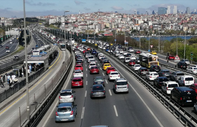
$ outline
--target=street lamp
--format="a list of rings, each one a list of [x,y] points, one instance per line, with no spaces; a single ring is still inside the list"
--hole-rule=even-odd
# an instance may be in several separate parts
[[[25,47],[25,66],[26,72],[25,70],[26,74],[25,72],[26,76],[26,87],[27,101],[27,108],[26,106],[28,120],[30,120],[30,113],[29,109],[30,111],[29,104],[29,90],[28,77],[28,73],[27,58],[27,47],[26,32],[26,20],[25,5],[25,0],[23,0],[23,5],[24,19],[24,33]]]
[[[66,48],[66,32],[64,30],[64,33],[65,37],[64,35],[65,42],[65,50]],[[70,11],[64,11],[64,19],[65,19],[65,13]],[[65,25],[65,24],[64,23],[64,25]],[[65,21],[65,20],[64,20],[64,21]]]

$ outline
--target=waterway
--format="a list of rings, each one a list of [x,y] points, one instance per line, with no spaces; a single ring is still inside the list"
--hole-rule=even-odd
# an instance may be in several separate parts
[[[166,40],[170,41],[174,38],[176,38],[176,36],[160,36],[160,41],[161,39],[162,41]],[[139,38],[144,38],[148,40],[149,40],[149,37],[132,37],[131,35],[131,38],[133,38],[137,41],[139,41]],[[159,37],[159,36],[152,36],[154,37],[150,37],[150,39],[157,39],[158,41]],[[186,40],[190,39],[195,36],[186,36]],[[177,36],[177,38],[185,39],[185,36]]]

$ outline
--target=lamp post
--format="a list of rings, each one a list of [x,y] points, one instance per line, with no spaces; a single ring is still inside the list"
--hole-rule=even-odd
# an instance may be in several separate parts
[[[65,50],[66,48],[66,31],[64,31],[64,32],[65,37],[64,35],[65,42]],[[64,11],[64,19],[65,19],[65,13],[70,11]],[[65,25],[65,24],[64,23],[64,25]],[[65,20],[64,20],[64,21],[65,21]]]
[[[26,119],[30,120],[30,113],[29,109],[30,111],[29,104],[29,90],[28,77],[28,73],[27,58],[27,47],[26,32],[26,19],[25,4],[25,0],[23,0],[23,5],[24,19],[24,34],[25,48],[25,64],[26,74],[25,72],[26,78],[26,88],[27,102],[26,110],[27,112],[27,116],[28,118]]]

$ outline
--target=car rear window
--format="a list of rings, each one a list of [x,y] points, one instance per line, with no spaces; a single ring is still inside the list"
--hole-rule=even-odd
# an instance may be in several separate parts
[[[91,67],[91,69],[97,69],[99,67]]]
[[[159,78],[160,83],[161,82],[164,81],[168,81],[168,79],[166,78]]]
[[[81,81],[81,79],[73,79],[74,82],[79,81]]]
[[[129,83],[125,82],[116,82],[116,85],[127,85]]]
[[[118,73],[111,73],[111,75],[118,75]]]
[[[93,90],[103,90],[105,89],[101,86],[93,86]]]
[[[79,65],[75,66],[78,67],[82,67]]]
[[[58,111],[56,112],[67,112],[71,111],[71,108],[67,107],[65,108],[58,108]]]
[[[193,81],[194,80],[193,77],[189,77],[184,79],[186,80],[184,81]]]
[[[67,92],[63,93],[60,93],[60,96],[64,96],[71,95],[71,93]]]
[[[177,76],[181,76],[185,74],[183,73],[177,73]]]
[[[168,87],[171,88],[178,87],[178,85],[176,84],[169,84]]]

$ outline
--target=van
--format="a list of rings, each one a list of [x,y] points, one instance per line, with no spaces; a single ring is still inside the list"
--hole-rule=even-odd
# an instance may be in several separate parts
[[[175,87],[171,92],[171,99],[172,99],[182,106],[189,105],[193,106],[196,101],[196,94],[194,90],[188,87]]]
[[[182,76],[178,78],[178,82],[180,86],[189,86],[193,84],[194,84],[194,80],[195,80],[193,76],[189,75],[186,75]]]

